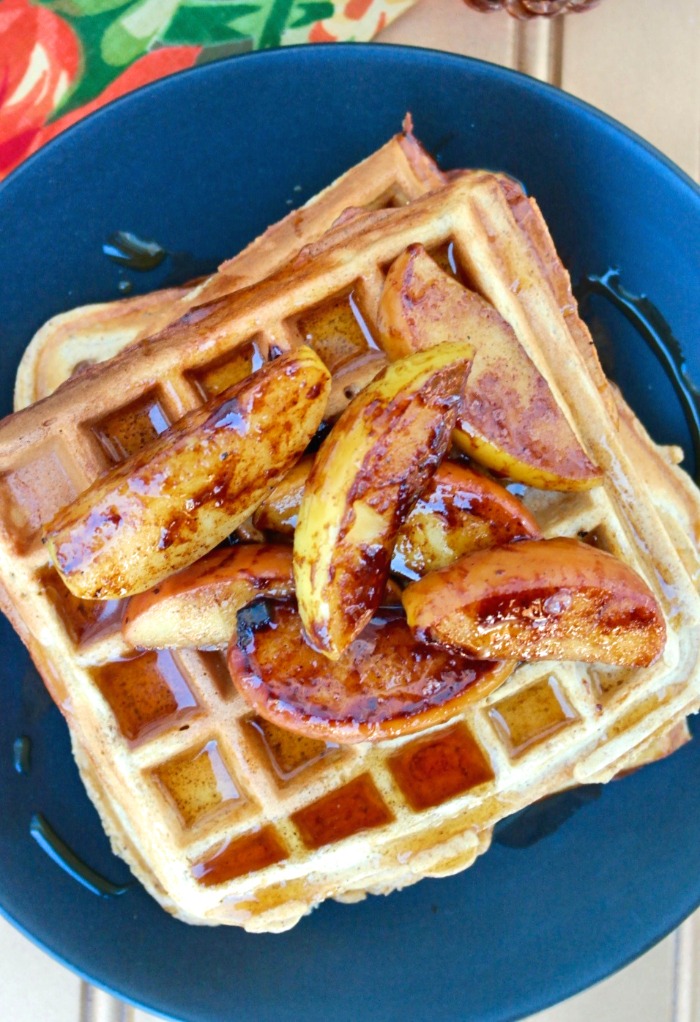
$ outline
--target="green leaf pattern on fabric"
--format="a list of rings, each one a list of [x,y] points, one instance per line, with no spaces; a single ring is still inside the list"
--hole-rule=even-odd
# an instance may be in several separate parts
[[[157,45],[175,44],[207,46],[248,39],[251,49],[263,49],[281,45],[286,29],[304,29],[316,22],[333,16],[337,6],[330,0],[261,0],[257,3],[233,0],[39,0],[43,5],[56,10],[73,22],[79,36],[93,34],[84,32],[84,20],[113,13],[100,38],[100,57],[105,64],[116,69],[123,68]]]
[[[315,22],[332,17],[334,10],[334,6],[332,2],[303,2],[296,5],[299,9],[299,13],[296,19],[290,19],[289,23],[291,28],[299,28],[307,26]]]
[[[128,5],[129,0],[69,0],[64,7],[64,11],[70,12],[70,8],[74,8],[74,13],[90,16],[105,13]]]
[[[158,48],[170,46],[202,47],[197,63],[229,54],[313,40],[317,25],[339,18],[347,23],[341,32],[345,39],[354,38],[355,15],[344,15],[352,5],[348,0],[33,0],[38,4],[53,10],[69,23],[80,40],[83,56],[83,72],[54,114],[58,117],[93,101],[135,61]],[[360,9],[392,10],[391,16],[411,5],[412,0],[368,0]],[[379,15],[372,13],[375,23]],[[365,31],[365,39],[373,33]]]
[[[162,37],[164,42],[175,44],[190,44],[206,46],[219,45],[234,40],[246,39],[246,33],[236,27],[236,19],[244,16],[231,4],[220,3],[216,9],[208,11],[206,17],[202,17],[200,11],[191,5],[181,5],[167,30]]]
[[[130,6],[111,24],[102,37],[101,52],[104,62],[115,67],[124,67],[132,62],[149,49],[155,41],[160,39],[168,27],[180,4],[180,0],[140,0]]]
[[[240,3],[223,0],[216,2],[208,2],[200,0],[184,0],[179,17],[184,21],[187,16],[192,29],[197,22],[200,26],[200,32],[207,26],[214,26],[218,33],[216,41],[220,43],[233,38],[245,38],[250,40],[250,49],[255,48],[256,36],[255,28],[265,5],[261,3]],[[180,36],[176,40],[181,43],[198,41],[192,36]]]

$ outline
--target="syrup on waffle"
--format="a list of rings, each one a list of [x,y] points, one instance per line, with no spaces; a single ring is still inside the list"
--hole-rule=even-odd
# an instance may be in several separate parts
[[[355,214],[306,248],[296,261],[260,284],[194,309],[161,333],[70,379],[54,396],[7,419],[0,427],[0,567],[2,607],[22,637],[70,726],[76,759],[115,848],[164,907],[189,922],[237,924],[254,931],[283,931],[327,897],[349,900],[462,870],[488,847],[492,827],[500,818],[570,784],[607,780],[657,750],[700,704],[698,553],[688,537],[677,552],[677,535],[697,536],[699,498],[631,417],[604,379],[537,206],[497,175],[472,171],[406,206]],[[578,493],[526,491],[524,497],[546,536],[577,536],[618,556],[647,580],[663,609],[669,635],[663,657],[651,668],[627,669],[545,661],[520,666],[502,687],[443,724],[406,738],[349,747],[292,735],[261,719],[234,690],[220,653],[187,650],[134,653],[120,638],[121,603],[90,604],[71,597],[49,564],[40,540],[42,525],[109,466],[202,401],[226,365],[253,369],[256,361],[306,342],[329,361],[338,350],[373,352],[378,298],[388,264],[414,242],[441,259],[447,251],[463,277],[508,320],[593,459],[605,470],[603,485]],[[339,404],[353,396],[341,386],[335,393]],[[341,382],[343,363],[331,367]]]

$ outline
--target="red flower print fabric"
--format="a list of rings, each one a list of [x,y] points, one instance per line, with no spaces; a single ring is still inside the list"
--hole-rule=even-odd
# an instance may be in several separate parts
[[[0,180],[32,153],[76,121],[127,92],[165,76],[206,61],[253,50],[307,42],[369,40],[415,0],[215,0],[0,0]]]

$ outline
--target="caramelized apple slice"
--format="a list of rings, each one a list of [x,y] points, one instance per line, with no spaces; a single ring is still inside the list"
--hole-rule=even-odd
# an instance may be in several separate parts
[[[407,579],[416,579],[431,571],[445,567],[467,553],[524,538],[542,538],[539,526],[531,514],[514,495],[497,483],[463,465],[444,460],[407,517],[397,536],[391,563],[391,571]]]
[[[426,486],[398,532],[391,561],[391,572],[407,579],[415,580],[430,571],[446,566],[467,552],[524,538],[542,538],[537,522],[520,501],[501,485],[461,464],[444,460]],[[258,528],[282,534],[294,534],[305,485],[313,464],[313,457],[304,457],[256,510],[253,521]]]
[[[237,613],[244,607],[263,596],[275,599],[294,598],[291,546],[277,544],[249,543],[231,547],[219,548],[206,555],[196,563],[170,577],[151,590],[133,597],[129,600],[122,623],[122,633],[132,646],[143,649],[186,648],[226,648],[236,630]],[[401,588],[389,578],[381,600],[381,607],[401,607]]]
[[[346,743],[385,739],[413,732],[450,718],[468,703],[485,696],[505,680],[515,665],[471,660],[462,654],[424,645],[413,638],[401,609],[388,609],[377,612],[362,633],[335,662],[311,649],[304,640],[301,620],[293,604],[260,602],[240,612],[238,633],[228,650],[228,663],[233,682],[246,700],[265,718],[282,727],[306,736]]]
[[[48,550],[65,584],[73,594],[85,599],[118,598],[142,592],[214,548],[245,520],[302,454],[324,416],[331,376],[314,351],[304,346],[273,361],[187,415],[142,450],[97,480],[71,504],[59,511],[44,532]]]
[[[449,567],[430,574],[404,589],[403,601],[410,627],[419,639],[462,651],[471,656],[489,658],[514,658],[524,661],[544,659],[596,662],[625,666],[649,666],[663,651],[666,633],[662,610],[648,586],[632,569],[609,554],[573,539],[560,538],[547,540],[527,540],[467,555]]]
[[[236,630],[237,611],[262,595],[281,598],[294,596],[291,547],[268,544],[248,544],[214,550],[187,568],[171,576],[153,589],[130,598],[121,628],[127,641],[136,648],[206,648],[227,646]]]
[[[414,354],[391,365],[352,401],[320,448],[305,487],[294,538],[294,575],[300,614],[308,641],[315,649],[336,660],[368,622],[379,603],[389,571],[392,548],[400,525],[442,458],[449,443],[470,363],[471,349],[467,344],[445,344]]]
[[[386,278],[380,301],[378,323],[380,343],[392,360],[445,341],[467,340],[475,346],[474,361],[457,424],[454,440],[469,456],[494,472],[537,488],[564,490],[588,489],[600,481],[601,472],[589,459],[555,399],[548,384],[520,344],[512,328],[494,307],[441,269],[420,245],[413,245],[394,262]]]

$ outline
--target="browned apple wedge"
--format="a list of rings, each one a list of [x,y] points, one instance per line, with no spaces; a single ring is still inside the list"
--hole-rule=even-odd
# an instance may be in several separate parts
[[[391,571],[405,579],[415,580],[430,571],[446,566],[467,552],[526,538],[542,538],[539,526],[527,508],[504,487],[465,465],[446,460],[439,465],[398,532],[391,561]],[[304,457],[256,510],[253,520],[257,528],[282,534],[294,534],[305,485],[313,464],[313,457]]]
[[[191,648],[226,648],[236,630],[236,622],[238,611],[260,597],[287,599],[294,597],[291,546],[262,543],[246,543],[237,546],[220,548],[206,555],[194,564],[171,576],[153,589],[130,598],[122,621],[122,632],[132,647],[144,649]],[[381,602],[382,607],[401,607],[401,588],[389,578]]]
[[[379,305],[378,330],[381,345],[392,360],[446,341],[466,340],[474,345],[475,355],[455,433],[455,442],[472,458],[494,472],[534,487],[559,490],[587,489],[601,481],[601,472],[590,460],[553,395],[549,385],[520,344],[512,328],[490,303],[464,286],[438,266],[419,244],[410,247],[393,263],[386,278]]]
[[[529,660],[549,659],[605,663],[624,666],[649,666],[662,654],[667,633],[661,608],[650,589],[638,574],[610,554],[573,539],[562,538],[546,540],[527,540],[467,555],[449,567],[428,575],[404,589],[403,600],[409,624],[419,640],[440,644],[476,657]]]
[[[406,579],[416,579],[431,571],[445,567],[467,553],[524,538],[541,538],[541,532],[535,519],[519,500],[501,485],[475,472],[467,466],[449,461],[443,461],[407,517],[397,536],[391,563],[392,572]]]
[[[269,544],[247,544],[214,550],[194,564],[171,576],[153,589],[130,598],[122,624],[123,635],[136,648],[152,649],[167,648],[206,648],[227,646],[235,632],[237,612],[254,600],[264,595],[281,598],[294,596],[291,547]]]
[[[294,577],[300,613],[308,643],[331,658],[338,658],[370,619],[381,598],[389,572],[390,559],[397,532],[413,504],[442,459],[448,445],[470,364],[471,347],[463,343],[440,345],[394,362],[352,401],[322,445],[306,483],[294,537]]]
[[[345,743],[387,739],[428,727],[454,715],[469,702],[482,698],[504,681],[515,665],[471,660],[463,654],[421,644],[411,634],[401,608],[378,611],[359,637],[355,639],[335,662],[310,648],[304,640],[302,624],[294,604],[258,602],[240,613],[237,635],[228,649],[228,663],[233,682],[246,700],[265,718],[286,729],[312,737]]]
[[[145,448],[98,479],[71,504],[61,510],[47,526],[44,537],[52,559],[68,589],[83,599],[119,598],[144,591],[215,547],[243,522],[300,457],[323,418],[330,386],[330,375],[318,357],[309,347],[302,347],[271,362],[185,416]]]

